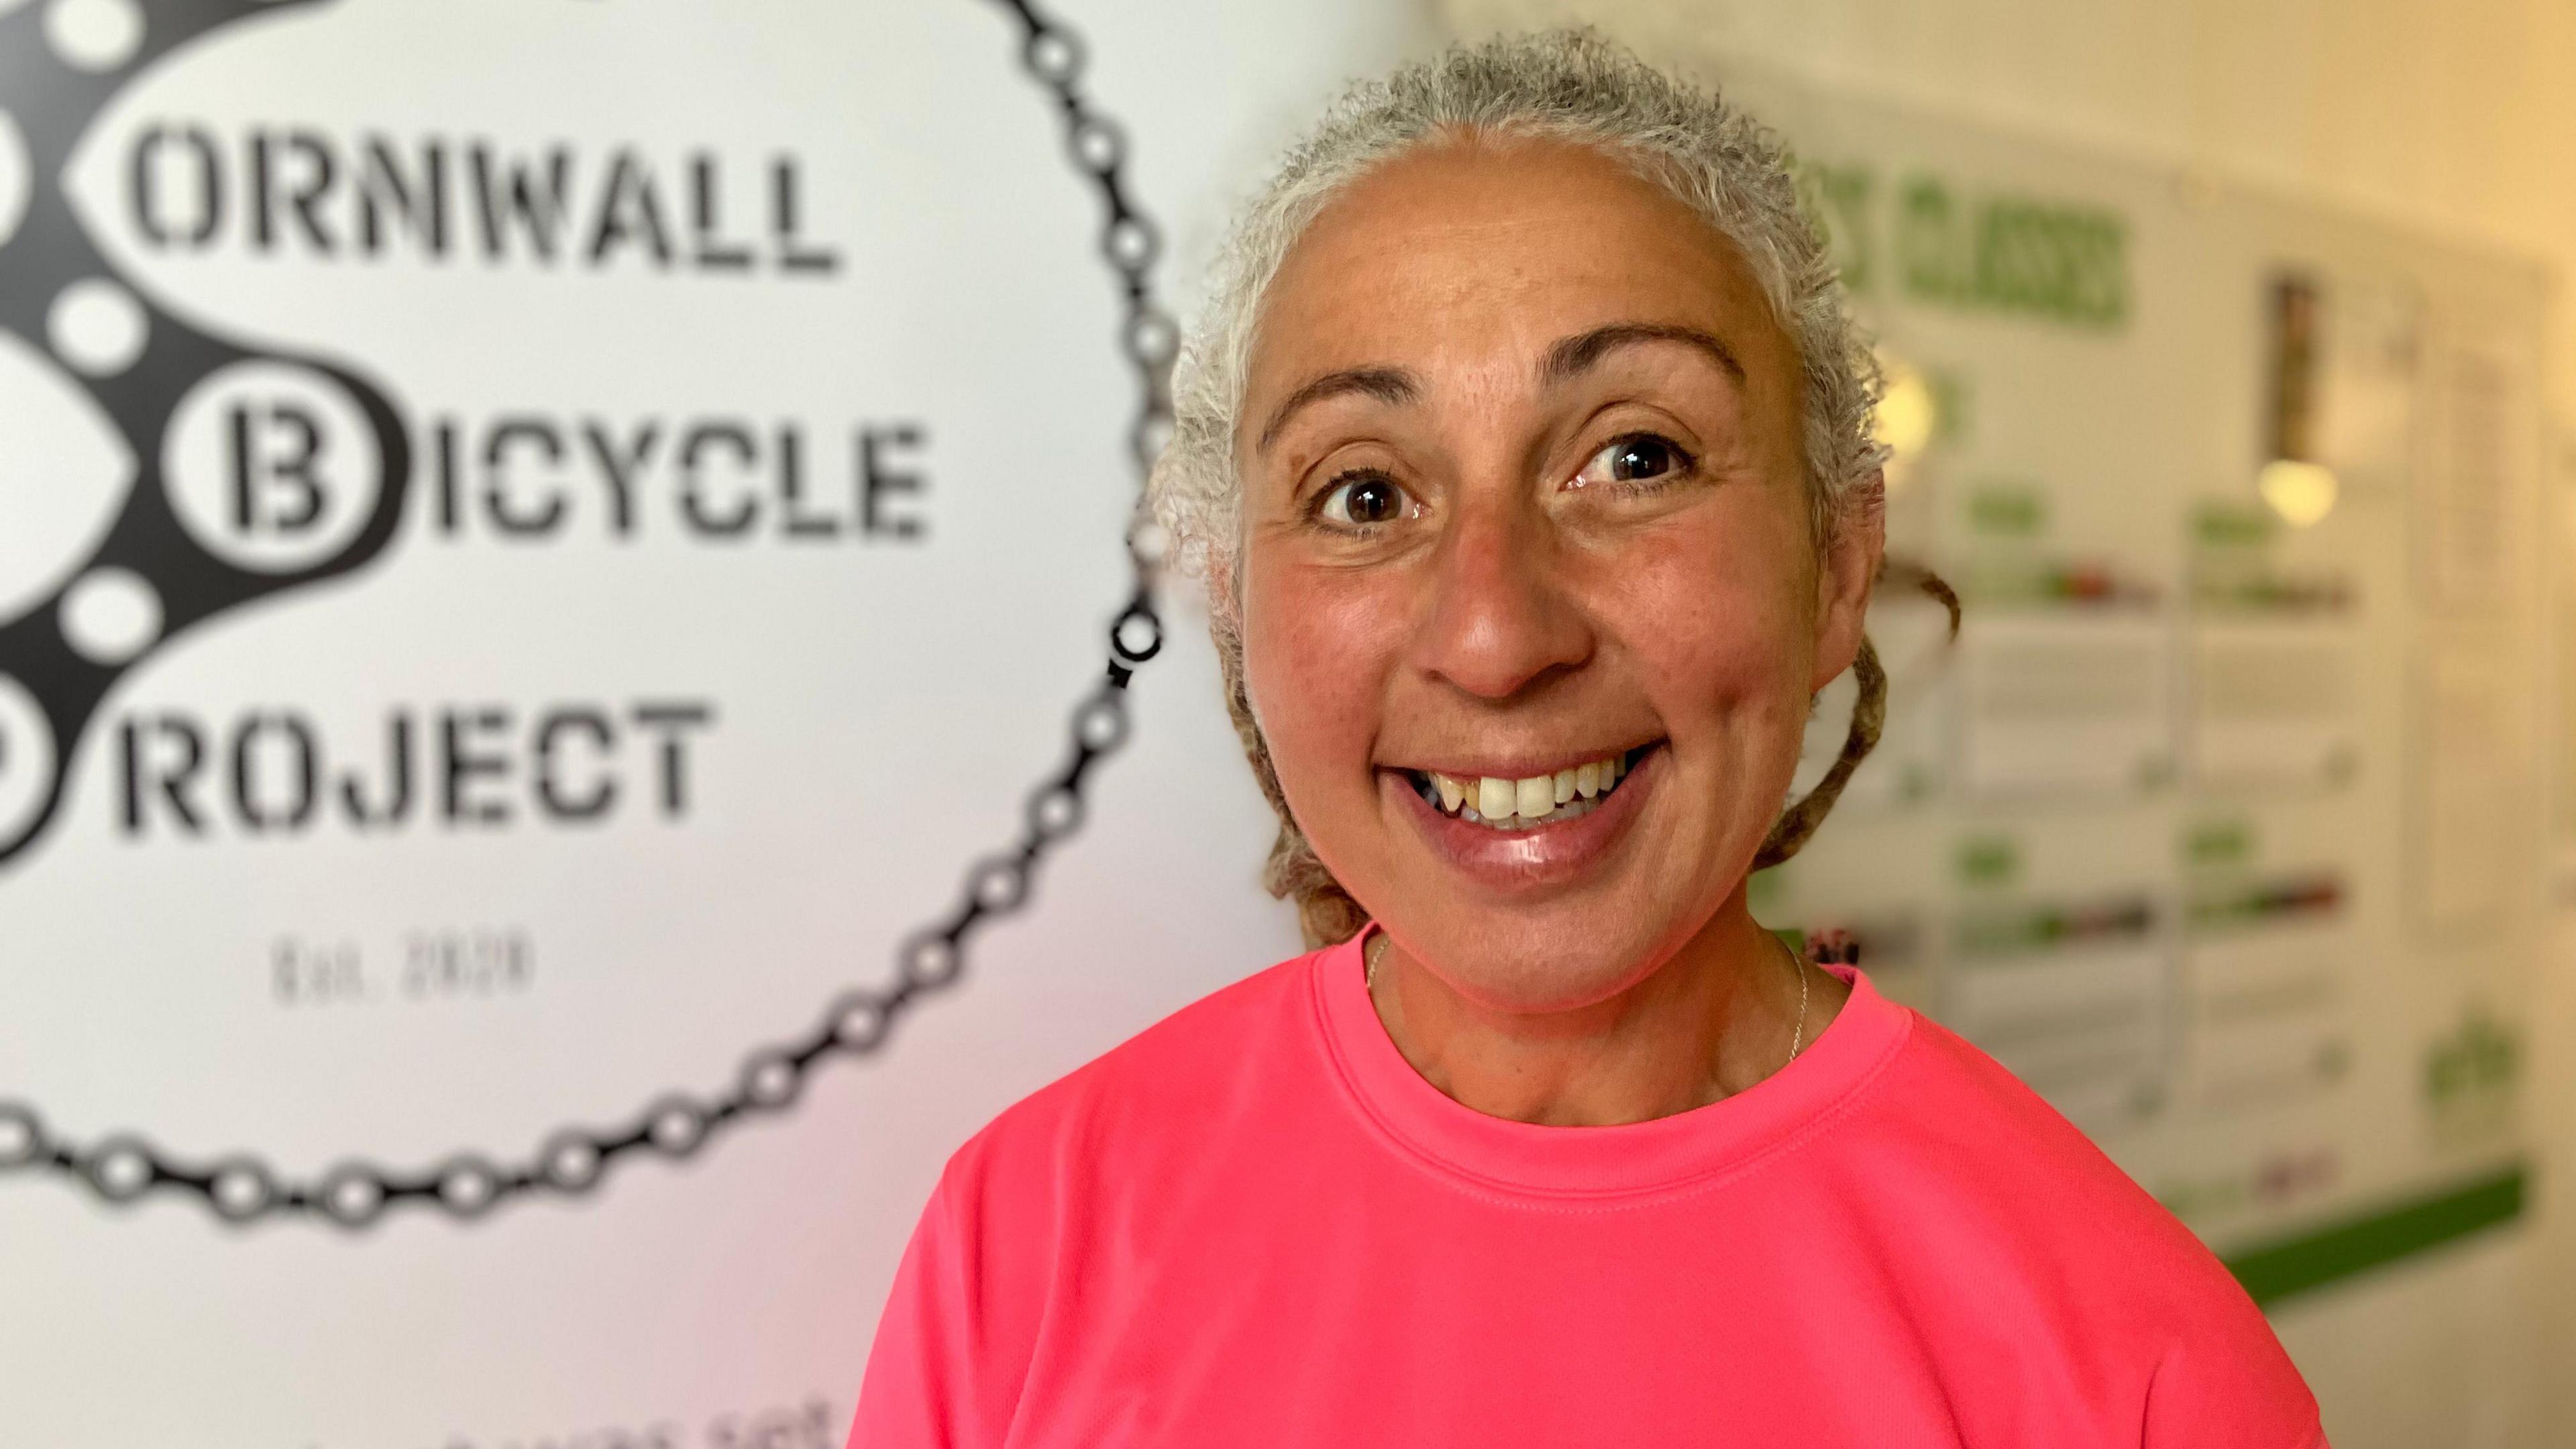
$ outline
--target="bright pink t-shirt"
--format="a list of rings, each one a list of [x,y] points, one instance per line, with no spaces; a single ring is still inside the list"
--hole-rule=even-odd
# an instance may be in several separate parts
[[[1006,1111],[954,1155],[919,1223],[879,1326],[850,1441],[854,1449],[1320,1446],[2146,1446],[2150,1449],[2314,1449],[2324,1443],[2315,1402],[2253,1303],[2204,1247],[2062,1118],[1978,1050],[1839,967],[1853,994],[1826,1031],[1772,1078],[1712,1105],[1635,1125],[1555,1128],[1490,1117],[1451,1100],[1411,1070],[1374,1014],[1355,941],[1281,964],[1199,1001]]]

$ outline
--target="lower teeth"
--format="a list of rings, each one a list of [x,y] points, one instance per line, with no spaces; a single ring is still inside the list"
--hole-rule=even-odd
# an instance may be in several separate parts
[[[1600,804],[1600,798],[1576,800],[1556,807],[1547,815],[1530,819],[1516,815],[1490,820],[1471,807],[1462,807],[1458,817],[1466,822],[1504,831],[1526,830],[1548,822],[1575,818],[1589,812]]]

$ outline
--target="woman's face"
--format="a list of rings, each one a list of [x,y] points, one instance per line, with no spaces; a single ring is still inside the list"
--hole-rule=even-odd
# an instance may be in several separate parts
[[[1587,1004],[1634,985],[1689,941],[1733,898],[1784,800],[1813,693],[1851,662],[1878,544],[1873,522],[1850,528],[1821,557],[1811,543],[1802,473],[1800,361],[1733,246],[1667,194],[1596,152],[1567,144],[1487,140],[1430,145],[1383,166],[1344,191],[1300,238],[1268,293],[1235,452],[1246,495],[1241,587],[1248,691],[1291,808],[1324,863],[1400,944],[1462,994],[1497,1010],[1551,1010]]]

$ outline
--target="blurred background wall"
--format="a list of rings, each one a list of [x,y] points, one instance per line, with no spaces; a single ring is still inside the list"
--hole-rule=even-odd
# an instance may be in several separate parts
[[[0,0],[0,1361],[9,1443],[777,1448],[836,1444],[894,1259],[945,1155],[1000,1108],[1183,1003],[1295,949],[1293,924],[1253,883],[1269,832],[1222,713],[1197,611],[1172,596],[1161,638],[1124,614],[1139,389],[1242,187],[1337,85],[1453,35],[1582,18],[1740,94],[1788,133],[1898,378],[1899,541],[1969,593],[1972,632],[1955,651],[1897,598],[1872,621],[1900,682],[1889,742],[1811,854],[1761,883],[1766,922],[1855,932],[1866,970],[2024,1070],[2240,1268],[2318,1388],[2338,1445],[2557,1444],[2576,1431],[2576,1219],[2553,1171],[2576,1147],[2576,989],[2570,984],[2565,443],[2576,340],[2554,288],[2576,260],[2576,16],[2536,4],[1368,3],[1178,5],[1122,0],[890,7],[809,0]]]

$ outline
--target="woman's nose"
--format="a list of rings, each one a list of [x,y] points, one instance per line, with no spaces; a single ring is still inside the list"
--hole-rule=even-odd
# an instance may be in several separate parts
[[[1511,698],[1551,675],[1580,665],[1592,652],[1592,632],[1578,601],[1569,595],[1556,541],[1537,509],[1491,503],[1462,509],[1433,557],[1432,597],[1417,644],[1418,663],[1428,673],[1469,694],[1496,702]]]

